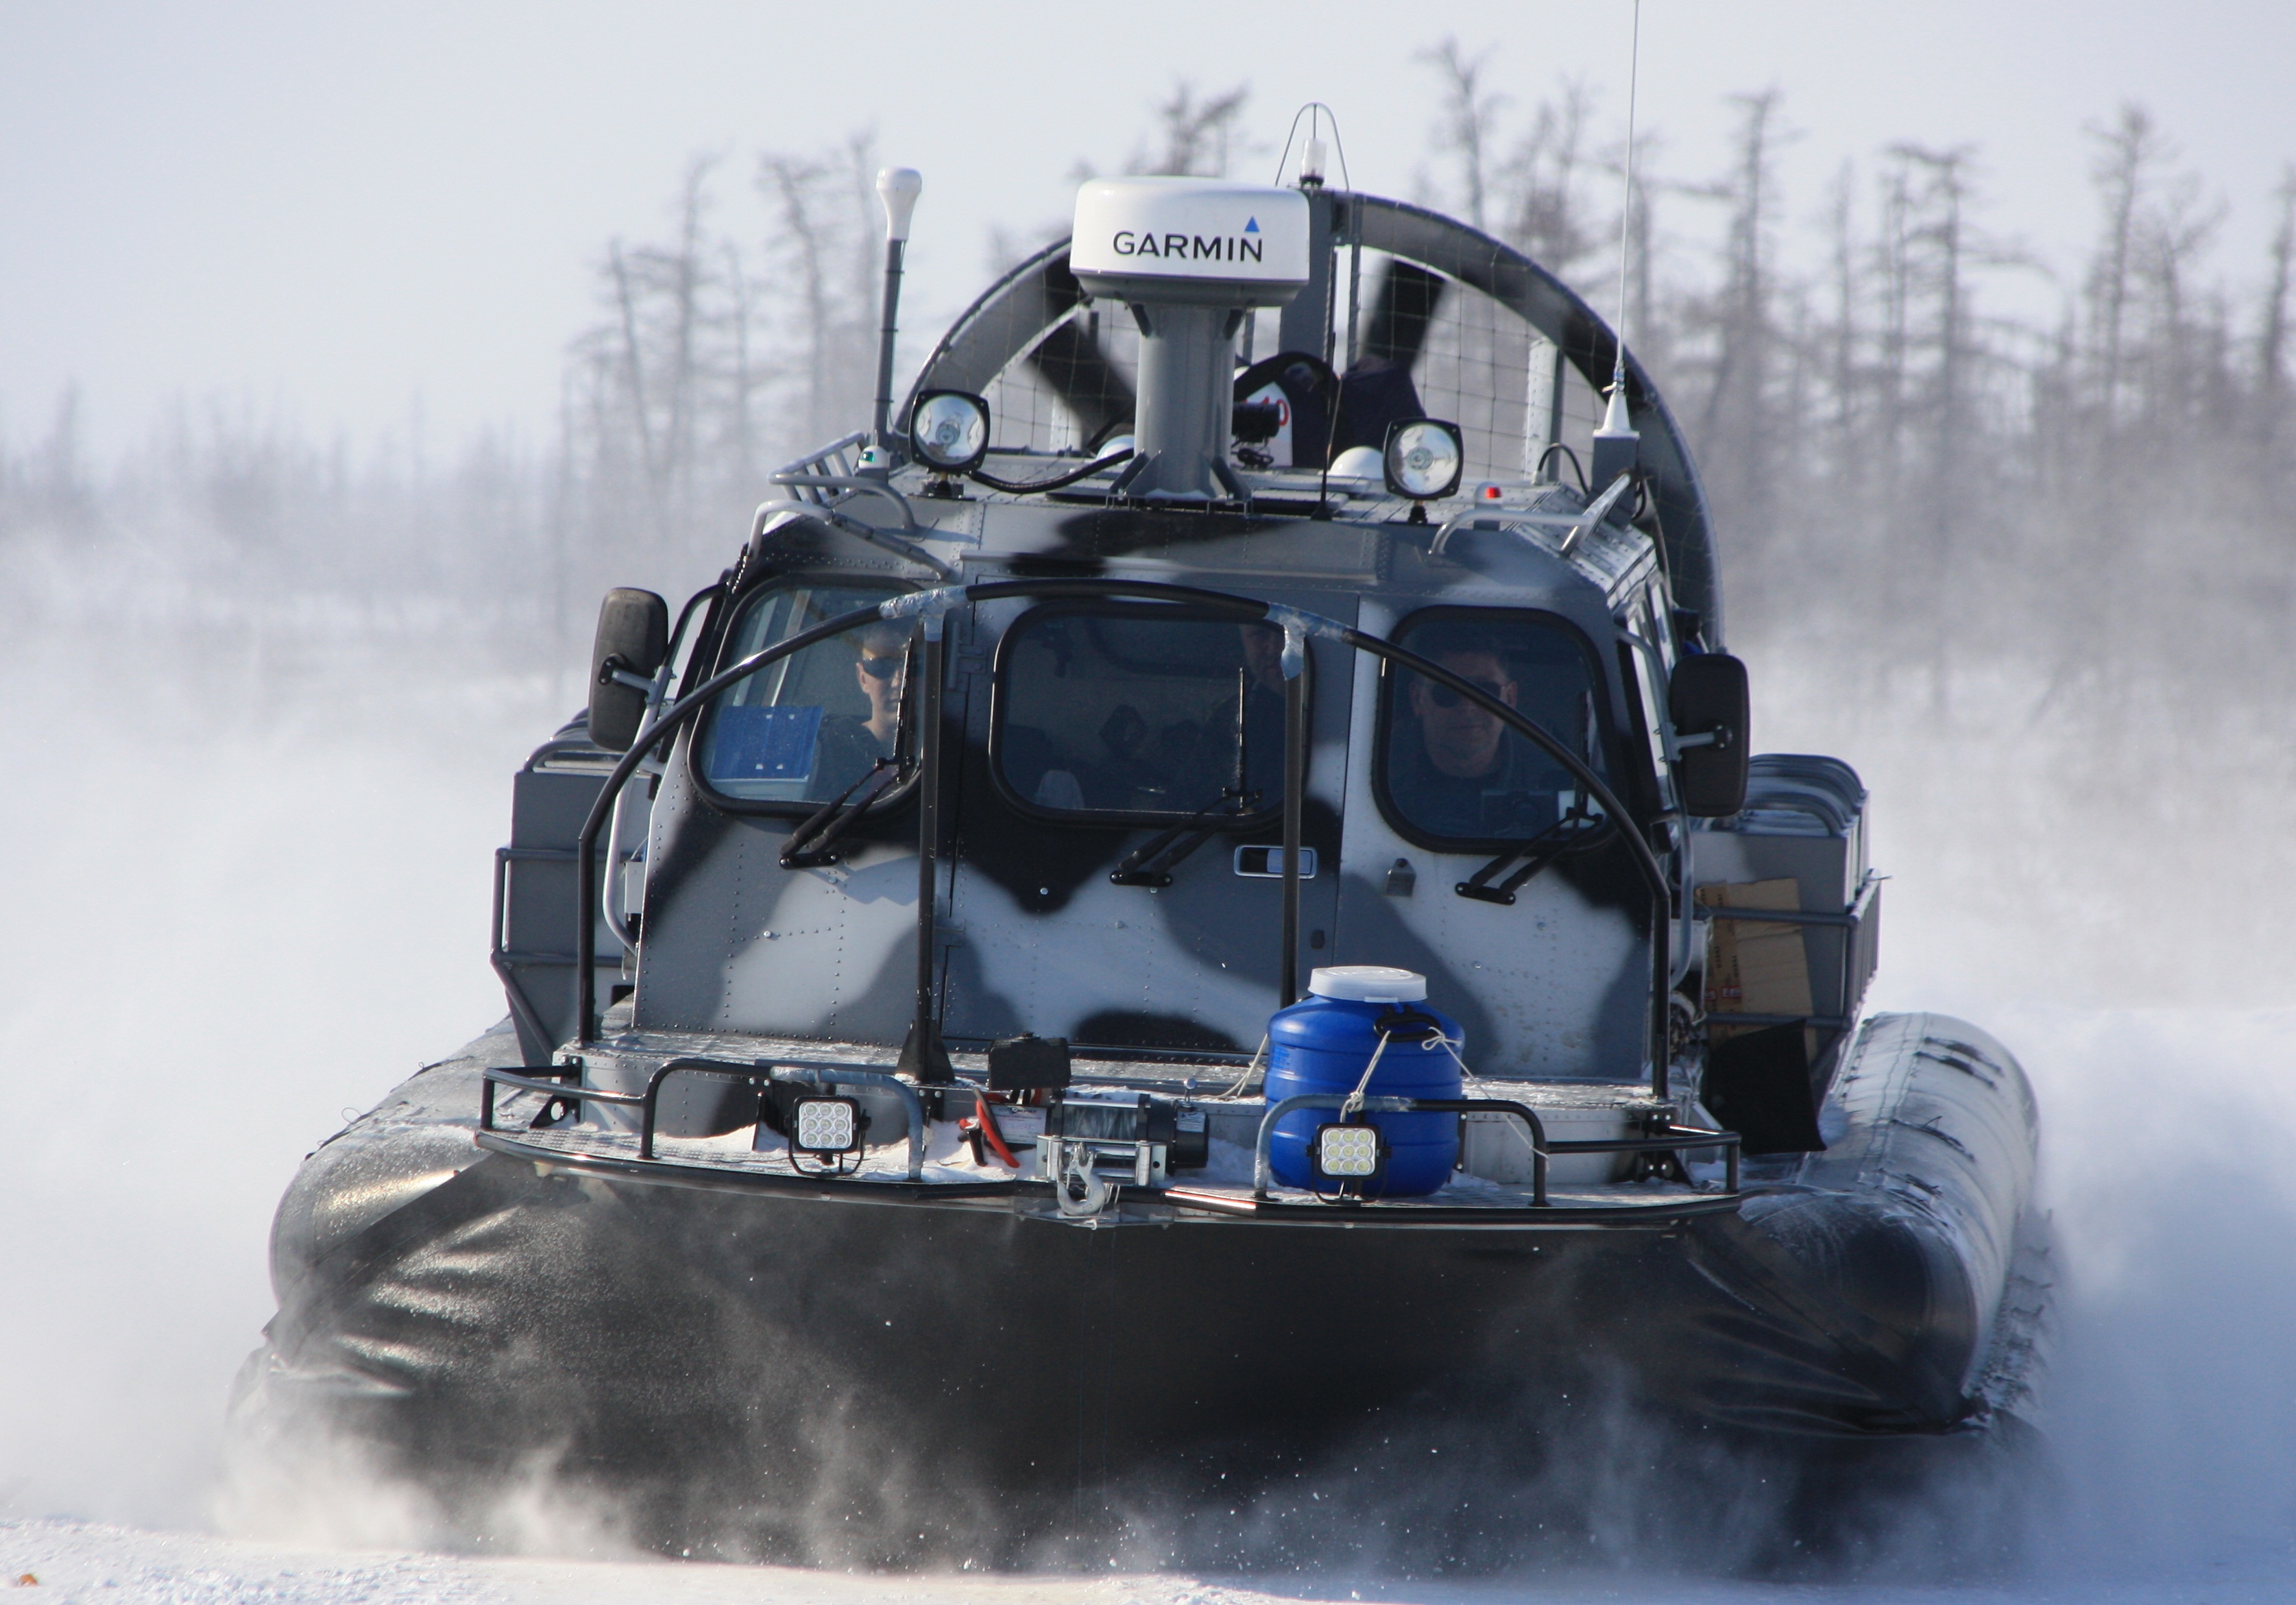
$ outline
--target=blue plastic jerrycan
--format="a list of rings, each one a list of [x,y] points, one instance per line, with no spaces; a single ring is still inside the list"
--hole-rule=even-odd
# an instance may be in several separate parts
[[[1265,1098],[1270,1105],[1300,1093],[1347,1094],[1355,1091],[1380,1044],[1382,1021],[1390,1034],[1365,1094],[1454,1100],[1461,1096],[1460,1059],[1426,1030],[1430,1021],[1455,1045],[1462,1037],[1456,1022],[1425,1007],[1426,979],[1414,971],[1381,966],[1320,967],[1312,972],[1308,998],[1272,1016]],[[1423,1196],[1439,1189],[1453,1173],[1459,1144],[1456,1113],[1372,1115],[1391,1149],[1383,1180],[1365,1186],[1366,1196]],[[1279,1121],[1270,1142],[1275,1175],[1287,1185],[1334,1191],[1336,1184],[1314,1175],[1308,1150],[1317,1126],[1339,1119],[1338,1110],[1297,1110]]]

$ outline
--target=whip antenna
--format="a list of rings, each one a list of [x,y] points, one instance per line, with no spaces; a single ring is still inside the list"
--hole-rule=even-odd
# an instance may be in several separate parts
[[[1635,143],[1638,87],[1640,0],[1635,0],[1630,61],[1629,102],[1624,171],[1625,192],[1622,203],[1614,365],[1604,417],[1592,441],[1592,485],[1597,488],[1633,471],[1638,452],[1638,436],[1629,419],[1625,394],[1628,279],[1634,198]],[[1623,523],[1630,513],[1622,506],[1614,518]]]

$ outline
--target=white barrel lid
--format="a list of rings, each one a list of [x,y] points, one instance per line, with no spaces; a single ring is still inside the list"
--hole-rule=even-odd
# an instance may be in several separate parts
[[[1372,965],[1317,967],[1311,973],[1309,993],[1339,1000],[1368,1003],[1405,1003],[1424,1001],[1428,993],[1423,975],[1398,968]]]

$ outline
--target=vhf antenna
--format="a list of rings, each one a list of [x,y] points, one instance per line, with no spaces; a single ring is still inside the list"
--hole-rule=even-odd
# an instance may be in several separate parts
[[[1606,515],[1624,498],[1605,493],[1623,475],[1631,475],[1638,454],[1638,436],[1630,421],[1626,398],[1628,271],[1634,202],[1635,140],[1638,90],[1640,0],[1635,0],[1630,66],[1629,104],[1625,160],[1625,197],[1622,205],[1614,366],[1603,422],[1593,437],[1591,487],[1603,496]],[[1625,522],[1624,511],[1612,515],[1616,522]]]

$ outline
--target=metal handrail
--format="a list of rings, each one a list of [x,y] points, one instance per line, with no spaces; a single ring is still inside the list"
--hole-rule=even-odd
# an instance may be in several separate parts
[[[482,1073],[480,1130],[493,1132],[496,1085],[543,1093],[579,1104],[591,1101],[611,1104],[634,1105],[643,1103],[642,1094],[617,1093],[583,1087],[577,1082],[568,1085],[522,1075],[500,1068],[484,1068]],[[578,1077],[581,1067],[570,1065],[556,1067],[523,1067],[520,1069],[552,1068],[563,1076]]]
[[[866,443],[871,438],[867,430],[848,433],[802,457],[772,471],[771,481],[779,483],[781,475],[803,475],[817,473],[824,468],[832,468],[840,476],[848,475],[854,465],[846,454],[854,447]],[[826,505],[827,497],[817,494],[808,499],[817,505]]]
[[[1530,1129],[1533,1147],[1533,1204],[1541,1208],[1546,1204],[1547,1142],[1537,1114],[1521,1104],[1504,1101],[1456,1100],[1429,1101],[1398,1096],[1365,1097],[1357,1101],[1349,1093],[1307,1093],[1290,1096],[1270,1107],[1262,1118],[1255,1138],[1254,1199],[1266,1200],[1273,1184],[1272,1142],[1278,1123],[1292,1111],[1311,1109],[1342,1109],[1352,1103],[1368,1112],[1394,1113],[1493,1110],[1512,1114],[1524,1120]]]
[[[480,1130],[493,1132],[496,1085],[541,1093],[574,1102],[638,1107],[641,1111],[638,1159],[653,1161],[660,1090],[672,1076],[683,1073],[710,1073],[736,1078],[759,1088],[773,1084],[776,1069],[801,1069],[804,1079],[815,1083],[882,1086],[895,1093],[903,1103],[906,1118],[907,1181],[920,1182],[926,1147],[927,1125],[919,1094],[892,1074],[824,1061],[773,1061],[747,1065],[688,1055],[668,1060],[652,1073],[644,1093],[619,1093],[550,1081],[496,1068],[483,1069]],[[579,1065],[558,1066],[559,1073],[574,1077],[582,1072]]]
[[[1740,1191],[1740,1134],[1669,1124],[1666,1133],[1626,1138],[1550,1141],[1536,1111],[1513,1101],[1470,1099],[1429,1100],[1403,1097],[1365,1097],[1357,1106],[1367,1111],[1383,1113],[1499,1112],[1521,1120],[1529,1130],[1533,1154],[1532,1207],[1548,1208],[1547,1180],[1550,1156],[1559,1154],[1669,1152],[1693,1147],[1724,1147],[1726,1153],[1725,1195],[1734,1195]],[[1255,1139],[1254,1200],[1267,1200],[1273,1183],[1272,1142],[1278,1122],[1294,1110],[1341,1109],[1353,1101],[1349,1094],[1311,1093],[1291,1096],[1272,1106],[1262,1118]]]
[[[921,1181],[928,1127],[921,1098],[915,1090],[891,1073],[878,1070],[853,1069],[824,1061],[775,1061],[778,1068],[802,1069],[809,1078],[828,1085],[840,1084],[885,1087],[895,1093],[903,1103],[908,1122],[907,1138],[909,1148],[907,1180]]]
[[[653,1161],[660,1091],[675,1073],[711,1073],[735,1077],[756,1087],[779,1081],[775,1070],[798,1070],[791,1081],[883,1087],[900,1098],[907,1122],[907,1181],[921,1183],[928,1126],[919,1093],[894,1074],[825,1060],[771,1060],[748,1066],[690,1055],[668,1061],[652,1073],[644,1093],[613,1092],[538,1078],[496,1067],[483,1069],[480,1130],[493,1132],[496,1085],[545,1093],[556,1100],[641,1108],[639,1159]],[[1533,1155],[1532,1208],[1548,1208],[1548,1167],[1552,1156],[1600,1153],[1677,1152],[1686,1148],[1720,1147],[1725,1151],[1725,1197],[1740,1192],[1742,1135],[1734,1132],[1669,1124],[1665,1132],[1636,1137],[1553,1141],[1534,1109],[1515,1101],[1482,1099],[1435,1100],[1381,1096],[1364,1098],[1357,1107],[1373,1113],[1499,1113],[1520,1120],[1529,1130]],[[1278,1122],[1296,1110],[1344,1108],[1351,1100],[1346,1093],[1309,1093],[1285,1098],[1265,1112],[1255,1136],[1253,1198],[1265,1201],[1273,1185],[1272,1142]],[[983,1100],[980,1089],[959,1085],[947,1090],[972,1093],[977,1104]],[[579,1077],[580,1066],[555,1067],[562,1076]]]
[[[772,484],[802,489],[842,490],[852,495],[874,495],[890,501],[902,514],[904,532],[914,534],[921,528],[915,519],[914,506],[907,496],[887,483],[850,474],[823,474],[783,470],[775,472],[770,479]]]

